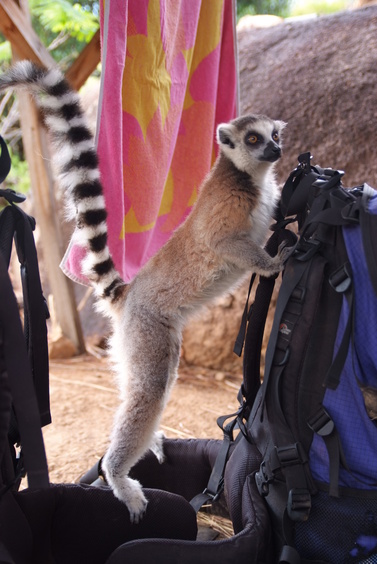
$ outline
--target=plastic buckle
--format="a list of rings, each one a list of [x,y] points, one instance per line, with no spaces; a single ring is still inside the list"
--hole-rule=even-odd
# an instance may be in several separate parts
[[[290,299],[295,302],[298,303],[302,304],[304,301],[306,294],[306,288],[304,287],[296,286],[292,292],[291,297]]]
[[[329,276],[329,282],[332,288],[338,293],[342,293],[348,290],[352,283],[351,269],[350,264],[347,262],[344,264]]]
[[[299,163],[298,168],[302,169],[304,172],[309,173],[311,170],[311,164],[310,164],[312,157],[310,152],[305,152],[307,153],[303,153],[298,156],[298,161]]]
[[[309,260],[313,257],[315,253],[317,253],[322,243],[318,240],[314,239],[305,240],[307,239],[301,239],[294,252],[293,257],[302,262]]]
[[[216,493],[211,492],[208,488],[205,488],[203,492],[203,494],[208,496],[209,497],[210,497],[213,502],[218,500],[224,489],[224,480],[222,477],[218,485],[218,489],[217,489]]]
[[[309,461],[305,451],[302,446],[301,443],[297,442],[286,447],[282,447],[276,448],[276,454],[282,468],[299,464],[303,464]]]
[[[355,200],[350,203],[344,206],[342,210],[341,211],[341,217],[349,223],[352,224],[359,224],[360,220],[359,218],[360,212],[360,208],[358,200],[355,201]]]
[[[311,430],[320,436],[329,436],[333,431],[335,427],[334,423],[327,411],[322,407],[319,411],[312,416],[307,422],[308,425]]]
[[[269,484],[272,480],[272,479],[268,477],[265,471],[265,463],[266,462],[262,461],[259,471],[255,473],[255,481],[259,492],[262,497],[266,497],[269,493]]]
[[[308,490],[299,488],[294,488],[289,491],[288,495],[287,510],[289,518],[294,521],[299,522],[303,522],[307,520],[309,516],[311,508],[311,496]]]
[[[26,200],[26,196],[20,193],[18,193],[11,189],[0,189],[0,197],[2,197],[8,201],[8,203],[21,203],[25,201]]]

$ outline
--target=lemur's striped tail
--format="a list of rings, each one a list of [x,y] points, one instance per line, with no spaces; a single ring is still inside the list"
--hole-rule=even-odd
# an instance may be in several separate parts
[[[28,61],[21,61],[13,66],[9,71],[0,76],[0,92],[9,88],[24,88],[34,93],[38,105],[43,113],[46,126],[55,145],[53,159],[57,166],[60,184],[65,192],[70,215],[74,215],[78,229],[80,243],[87,247],[88,253],[83,265],[83,272],[92,283],[98,296],[111,303],[117,302],[124,290],[125,286],[114,266],[107,243],[107,230],[106,219],[107,215],[98,165],[98,158],[95,150],[93,137],[87,125],[78,93],[72,89],[58,68],[46,69],[40,68]]]

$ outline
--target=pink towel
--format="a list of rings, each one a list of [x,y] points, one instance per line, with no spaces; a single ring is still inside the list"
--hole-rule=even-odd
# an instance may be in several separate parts
[[[216,124],[236,117],[237,95],[234,7],[234,0],[106,0],[101,3],[102,59],[102,78],[97,137],[101,174],[108,213],[109,246],[117,268],[125,281],[131,280],[146,261],[157,252],[187,215],[196,198],[198,188],[216,157],[215,134]],[[84,251],[72,242],[62,262],[63,271],[74,280],[85,283],[80,266]]]

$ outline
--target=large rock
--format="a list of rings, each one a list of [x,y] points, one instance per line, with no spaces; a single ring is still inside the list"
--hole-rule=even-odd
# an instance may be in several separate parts
[[[246,299],[247,289],[244,283],[237,291],[218,300],[214,306],[205,309],[203,313],[189,323],[184,331],[182,351],[182,356],[187,363],[234,373],[241,372],[242,368],[242,361],[232,352],[238,332]]]
[[[377,187],[377,161],[375,157],[377,136],[377,96],[376,79],[377,57],[377,6],[373,6],[342,12],[329,16],[299,21],[285,22],[270,28],[244,28],[239,31],[239,55],[241,106],[242,113],[263,113],[288,122],[284,137],[284,156],[279,165],[279,177],[282,182],[296,165],[298,153],[310,150],[315,163],[345,170],[344,185],[351,186],[367,181]]]
[[[284,137],[284,155],[278,166],[278,173],[281,184],[296,165],[298,153],[310,150],[315,163],[345,170],[344,185],[351,186],[366,182],[377,187],[377,95],[376,80],[377,58],[377,6],[370,6],[358,10],[342,12],[331,16],[295,21],[286,21],[272,27],[255,27],[252,18],[242,22],[238,29],[241,113],[262,113],[288,122]],[[247,282],[232,296],[224,299],[217,305],[206,310],[201,317],[192,321],[184,331],[183,358],[188,362],[216,369],[236,372],[241,370],[241,361],[232,352],[234,341],[237,334],[247,291]],[[269,318],[266,335],[272,322]]]

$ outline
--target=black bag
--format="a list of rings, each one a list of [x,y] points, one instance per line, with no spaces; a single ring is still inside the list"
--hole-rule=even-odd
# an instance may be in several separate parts
[[[290,215],[298,222],[300,236],[294,252],[285,265],[266,354],[263,383],[261,387],[259,370],[261,331],[272,285],[272,280],[262,279],[250,314],[245,344],[243,398],[246,409],[250,411],[247,426],[248,440],[258,448],[262,460],[253,477],[259,492],[268,505],[274,542],[274,562],[294,563],[307,562],[377,562],[377,430],[375,422],[369,417],[362,389],[366,387],[377,395],[377,244],[377,192],[365,184],[352,190],[343,189],[341,182],[342,171],[310,166],[310,153],[299,156],[299,166],[292,172],[283,189],[281,203],[281,214],[275,229],[284,228]]]

